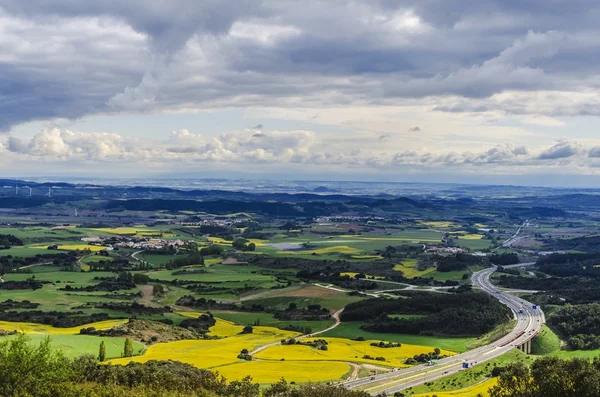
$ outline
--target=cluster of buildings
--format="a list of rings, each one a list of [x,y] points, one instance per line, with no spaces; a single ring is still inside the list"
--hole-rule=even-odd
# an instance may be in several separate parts
[[[458,247],[433,246],[435,247],[426,248],[426,252],[431,253],[448,253],[452,254],[463,253],[469,252],[466,249]]]
[[[347,215],[349,216],[324,216],[315,218],[314,221],[317,223],[321,223],[354,222],[366,222],[373,221],[371,222],[384,221],[389,221],[390,218],[370,216],[353,216]]]
[[[230,227],[234,227],[235,225],[248,220],[248,218],[236,217],[234,218],[206,218],[201,220],[195,221],[185,221],[181,222],[181,226],[211,226]]]
[[[158,250],[167,249],[171,247],[177,249],[186,245],[187,241],[178,239],[174,240],[170,240],[158,238],[130,237],[125,236],[113,236],[109,237],[85,237],[80,240],[86,242],[90,245],[94,245],[107,247],[109,250],[116,247],[123,248],[129,248],[141,250]]]

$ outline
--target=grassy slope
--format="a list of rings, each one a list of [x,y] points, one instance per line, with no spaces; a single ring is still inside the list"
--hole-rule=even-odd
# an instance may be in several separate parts
[[[104,341],[106,346],[106,355],[107,359],[121,357],[124,347],[125,338],[104,337],[85,335],[50,335],[52,348],[62,351],[65,356],[70,358],[74,358],[82,355],[89,354],[97,357],[99,350],[100,341]],[[49,335],[28,334],[32,344],[37,345]],[[133,341],[134,347],[134,354],[141,354],[145,346],[137,341]],[[10,336],[3,340],[14,337]]]
[[[541,330],[539,334],[532,340],[532,354],[541,355],[545,355],[560,351],[560,340],[558,336],[548,327],[544,325]]]
[[[586,350],[566,351],[567,350],[553,352],[549,355],[563,359],[576,358],[592,359],[600,356],[600,348],[595,350]]]
[[[505,335],[509,333],[516,325],[516,321],[511,321],[500,325],[490,332],[486,334],[481,336],[472,342],[468,344],[468,349],[474,349],[483,346],[487,345],[501,338]]]
[[[251,313],[243,312],[221,311],[213,311],[212,313],[218,317],[242,325],[253,325],[258,321],[261,326],[266,326],[278,328],[284,328],[289,325],[300,326],[306,326],[311,328],[313,332],[324,329],[333,324],[333,320],[323,321],[282,321],[274,318],[272,314],[266,313]]]
[[[467,388],[480,382],[488,378],[494,366],[502,366],[512,362],[520,361],[529,364],[534,360],[532,357],[528,356],[516,349],[515,349],[493,360],[466,370],[464,370],[450,376],[409,389],[404,392],[408,397],[415,394],[440,392]]]

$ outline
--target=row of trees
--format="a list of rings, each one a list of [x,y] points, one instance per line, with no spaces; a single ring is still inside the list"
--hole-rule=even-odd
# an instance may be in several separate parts
[[[133,342],[130,338],[126,338],[124,343],[123,354],[122,352],[122,357],[133,357],[134,353],[134,346]],[[101,341],[99,348],[98,361],[102,362],[106,360],[106,345],[104,341]]]

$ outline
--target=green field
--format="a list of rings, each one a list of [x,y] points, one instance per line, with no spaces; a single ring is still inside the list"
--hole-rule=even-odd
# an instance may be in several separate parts
[[[242,325],[253,325],[257,324],[263,326],[267,326],[284,329],[287,326],[291,326],[310,327],[313,332],[325,329],[333,324],[334,320],[322,321],[288,321],[275,319],[272,314],[260,312],[260,313],[221,311],[211,311],[217,317]]]
[[[52,335],[50,338],[52,347],[63,352],[66,357],[73,358],[88,354],[97,358],[101,341],[104,341],[106,346],[106,359],[122,357],[125,338],[105,337],[86,335]],[[33,345],[39,345],[40,342],[47,337],[46,335],[28,334],[27,336]],[[137,356],[145,349],[145,345],[133,340],[134,348],[134,352]],[[5,339],[14,338],[14,336],[10,336]]]
[[[91,273],[81,272],[55,272],[44,272],[32,274],[18,274],[12,273],[5,276],[6,281],[23,281],[33,276],[39,280],[50,281],[50,284],[43,284],[42,289],[32,290],[0,290],[0,301],[11,299],[17,301],[27,300],[34,302],[41,303],[40,310],[49,311],[66,311],[89,302],[97,302],[105,300],[97,296],[108,294],[105,292],[72,292],[59,290],[69,284],[73,288],[87,286],[97,284],[98,280],[92,280],[96,277],[113,277],[115,273],[107,272],[95,272]],[[112,303],[120,301],[111,299]]]
[[[483,250],[492,247],[492,241],[487,239],[460,239],[460,238],[455,240],[457,246],[468,249],[473,250]]]
[[[468,345],[476,338],[446,337],[436,337],[430,336],[410,335],[386,333],[378,333],[368,332],[359,328],[363,324],[359,322],[349,322],[341,324],[336,328],[323,334],[322,336],[333,337],[337,337],[353,339],[361,336],[368,340],[382,340],[410,344],[436,347],[457,352],[463,352],[468,350]]]
[[[548,327],[544,325],[541,330],[532,341],[532,354],[540,355],[544,355],[551,354],[560,350],[560,340],[558,336]]]
[[[600,349],[596,349],[594,350],[565,350],[557,351],[550,353],[551,356],[556,357],[563,359],[576,358],[592,359],[600,356]]]

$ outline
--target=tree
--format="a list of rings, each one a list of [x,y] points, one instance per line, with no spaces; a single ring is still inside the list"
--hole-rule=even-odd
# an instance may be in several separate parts
[[[106,357],[106,348],[104,340],[103,342],[102,340],[99,347],[99,351],[98,360],[101,362],[105,361]]]
[[[234,381],[230,383],[227,389],[227,394],[238,397],[254,397],[259,395],[260,389],[259,384],[252,383],[252,379],[250,376],[246,376],[245,378],[240,381]]]
[[[153,287],[153,295],[156,296],[160,295],[164,293],[164,288],[162,285],[158,284],[154,284]]]
[[[130,338],[126,338],[124,345],[124,348],[123,357],[132,357],[134,353],[134,348],[132,340]]]
[[[544,397],[549,396],[572,397],[590,397],[600,395],[600,362],[596,358],[593,363],[588,360],[580,359],[563,360],[553,357],[545,357],[534,362],[529,368],[522,363],[510,364],[498,379],[498,384],[489,391],[491,397]]]
[[[29,338],[23,334],[19,334],[13,339],[1,342],[0,347],[0,396],[43,396],[58,395],[59,384],[69,380],[72,374],[69,361],[61,353],[51,348],[49,338],[44,339],[38,346],[31,345]]]
[[[137,273],[133,275],[133,282],[137,285],[144,284],[148,284],[150,280],[150,277],[147,275],[141,273]]]
[[[250,325],[248,325],[244,327],[242,331],[242,334],[249,334],[253,333],[253,327]]]

